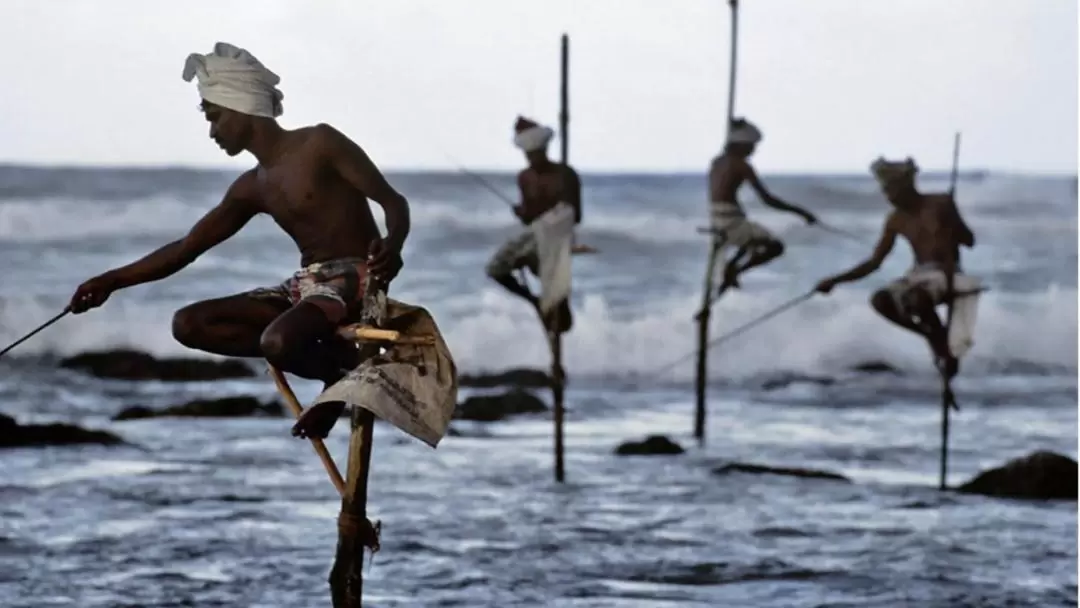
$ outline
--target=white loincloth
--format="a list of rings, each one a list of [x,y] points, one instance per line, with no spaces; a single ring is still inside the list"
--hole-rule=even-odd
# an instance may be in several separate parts
[[[361,407],[434,448],[445,435],[456,405],[458,383],[454,360],[433,318],[426,309],[387,298],[378,298],[386,313],[379,315],[379,328],[399,331],[406,336],[434,336],[434,345],[390,344],[384,353],[366,360],[339,381],[322,392],[313,403],[344,402],[353,407]]]
[[[961,359],[973,346],[979,294],[982,285],[979,279],[957,271],[954,275],[954,290],[957,294],[953,304],[953,316],[949,331],[949,347],[952,354]],[[910,314],[904,297],[912,288],[919,287],[929,293],[935,306],[944,302],[947,291],[947,278],[945,272],[932,263],[913,267],[902,277],[890,283],[886,289],[893,298],[898,308],[905,314]]]
[[[553,208],[534,220],[529,227],[535,237],[539,264],[539,274],[541,285],[540,304],[541,312],[546,315],[551,312],[564,300],[570,297],[572,268],[571,261],[575,220],[575,212],[573,206],[561,201]]]
[[[719,246],[740,248],[755,240],[778,240],[774,235],[761,225],[748,219],[743,211],[738,205],[728,202],[711,202],[710,207],[710,228]]]

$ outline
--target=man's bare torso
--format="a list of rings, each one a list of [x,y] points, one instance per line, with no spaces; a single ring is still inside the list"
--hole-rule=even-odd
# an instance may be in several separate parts
[[[894,210],[888,220],[890,228],[897,234],[904,237],[910,244],[916,264],[931,264],[944,265],[954,260],[959,265],[960,256],[958,235],[968,230],[956,214],[951,197],[945,193],[934,195],[923,195],[919,204],[912,210]]]
[[[315,127],[307,127],[288,132],[281,154],[272,163],[249,170],[237,180],[245,196],[249,196],[261,212],[268,214],[293,240],[301,252],[301,266],[347,257],[366,257],[371,241],[379,236],[378,231],[365,194],[344,180],[333,167],[333,159],[320,140]]]
[[[519,187],[521,191],[523,208],[523,220],[527,224],[554,208],[558,203],[564,201],[573,205],[578,197],[572,191],[578,181],[578,177],[575,171],[571,168],[561,164],[554,163],[542,170],[530,167],[520,172],[518,179]]]
[[[714,203],[725,202],[739,205],[736,195],[738,190],[747,178],[747,173],[744,169],[747,161],[724,154],[715,158],[711,166],[709,176],[709,189],[710,201]]]

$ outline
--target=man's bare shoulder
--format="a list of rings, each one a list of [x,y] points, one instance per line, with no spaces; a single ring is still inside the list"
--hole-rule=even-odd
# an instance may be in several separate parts
[[[303,138],[316,146],[321,150],[340,150],[345,146],[358,146],[355,142],[339,130],[327,123],[318,123],[318,124],[298,129],[295,132],[302,135]]]
[[[224,202],[234,201],[253,202],[257,202],[261,197],[261,191],[259,177],[259,167],[256,166],[244,172],[235,179],[228,189]]]

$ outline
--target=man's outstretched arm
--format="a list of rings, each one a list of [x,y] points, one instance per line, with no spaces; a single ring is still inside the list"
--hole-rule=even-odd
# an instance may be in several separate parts
[[[814,215],[800,207],[788,203],[771,194],[765,187],[752,167],[749,163],[744,163],[743,169],[746,173],[746,180],[760,197],[763,203],[769,206],[783,211],[787,211],[801,216],[809,223],[815,223],[817,220]]]
[[[109,271],[87,281],[78,287],[69,304],[70,309],[74,312],[81,312],[101,305],[112,292],[124,288],[154,281],[170,276],[190,264],[203,253],[237,233],[259,210],[254,198],[254,170],[250,170],[237,179],[229,189],[221,202],[202,217],[185,236],[163,246],[131,264]]]
[[[883,231],[875,248],[870,258],[846,272],[828,278],[818,283],[817,290],[826,293],[838,284],[858,280],[876,271],[893,248],[896,240],[896,231],[892,224],[892,215],[886,221]]]
[[[184,237],[165,245],[137,261],[106,273],[117,289],[159,280],[177,272],[193,262],[202,254],[237,233],[257,212],[257,207],[248,195],[250,184],[244,183],[254,179],[253,169],[240,177],[230,188],[221,202],[202,217]]]

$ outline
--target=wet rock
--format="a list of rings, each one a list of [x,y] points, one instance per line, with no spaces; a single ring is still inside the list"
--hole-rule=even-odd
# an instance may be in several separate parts
[[[1037,451],[1024,457],[1012,460],[1000,467],[987,470],[957,488],[959,492],[998,497],[1025,499],[1059,499],[1078,500],[1078,465],[1076,461],[1067,456],[1047,451]]]
[[[511,415],[542,413],[548,411],[546,404],[530,392],[519,389],[515,389],[501,394],[471,396],[457,406],[454,413],[454,418],[485,422],[501,420]]]
[[[146,353],[130,350],[119,349],[114,350],[84,353],[60,360],[60,367],[78,370],[96,377],[112,379],[133,380],[187,381],[200,381],[254,377],[255,371],[244,362],[237,359],[217,360],[193,358],[156,358]]]
[[[775,376],[764,381],[761,388],[766,391],[782,389],[794,384],[816,384],[822,386],[829,386],[837,382],[834,378],[826,376],[813,376],[796,373],[783,373]]]
[[[216,399],[196,400],[181,405],[171,406],[161,410],[155,410],[142,406],[135,406],[126,408],[113,417],[113,421],[119,421],[160,417],[244,417],[255,416],[278,417],[285,415],[282,404],[276,401],[270,401],[264,404],[254,397],[246,396],[237,396]]]
[[[877,374],[886,373],[899,376],[903,373],[888,363],[883,361],[866,361],[853,366],[851,369],[858,372],[872,374]]]
[[[117,445],[126,443],[119,437],[106,431],[85,429],[74,425],[58,423],[39,425],[21,425],[12,417],[0,414],[0,448],[59,446],[84,444]]]
[[[503,386],[511,386],[525,388],[546,388],[551,386],[550,376],[543,371],[523,368],[518,368],[496,373],[462,374],[458,377],[459,386],[479,388],[491,388]]]
[[[759,474],[769,474],[803,478],[824,479],[839,481],[850,483],[850,479],[842,475],[828,471],[800,468],[778,467],[745,463],[733,462],[714,469],[713,474],[724,475],[734,473]]]
[[[659,435],[652,435],[641,441],[636,441],[622,443],[615,449],[615,454],[620,455],[675,455],[684,453],[685,450],[679,445],[665,436]]]

